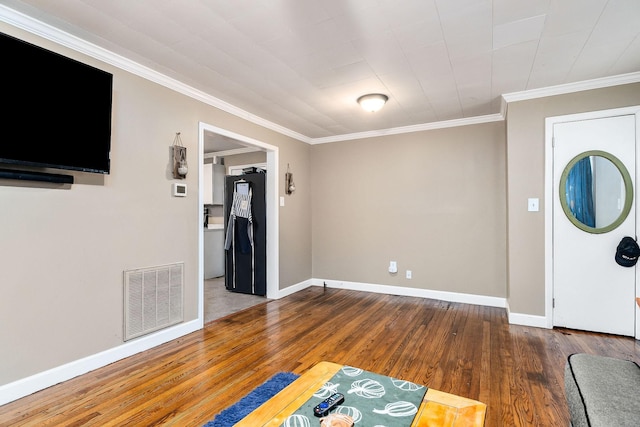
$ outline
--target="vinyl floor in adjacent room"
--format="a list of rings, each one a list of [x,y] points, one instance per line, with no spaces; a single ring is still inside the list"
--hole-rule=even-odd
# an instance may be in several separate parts
[[[204,324],[208,323],[212,321],[226,316],[256,305],[264,303],[268,301],[265,297],[228,291],[225,287],[224,277],[204,280]]]
[[[323,359],[423,384],[439,390],[482,401],[487,404],[486,426],[569,426],[569,417],[564,395],[563,372],[567,356],[578,351],[640,361],[640,348],[633,338],[559,329],[549,330],[508,324],[504,309],[410,297],[312,287],[278,300],[270,300],[211,322],[202,330],[0,407],[0,425],[15,426],[109,426],[113,425],[150,426],[159,425],[200,426],[277,372],[290,371],[300,374]]]

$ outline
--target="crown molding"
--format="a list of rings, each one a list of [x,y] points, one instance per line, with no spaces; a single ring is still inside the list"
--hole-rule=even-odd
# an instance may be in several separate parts
[[[356,133],[340,135],[329,137],[317,138],[313,138],[310,143],[311,145],[319,144],[377,137],[430,130],[440,129],[454,127],[485,123],[500,121],[504,120],[504,115],[500,113],[495,114],[478,116],[468,118],[448,120],[408,126]]]
[[[5,6],[0,5],[0,21],[1,21],[63,46],[101,61],[166,87],[258,125],[306,143],[310,143],[310,138],[241,109],[208,94],[153,70],[136,62],[116,54],[96,45]]]
[[[513,102],[625,84],[640,82],[640,72],[631,73],[610,77],[504,94],[502,96],[500,112],[495,114],[443,121],[371,131],[316,138],[311,138],[248,112],[210,95],[131,60],[61,30],[3,5],[0,5],[0,21],[21,29],[48,40],[156,83],[262,127],[311,145],[415,132],[505,120],[508,103]]]
[[[527,100],[565,94],[608,87],[640,82],[640,72],[634,72],[625,74],[576,82],[542,88],[509,93],[501,95],[505,103]]]

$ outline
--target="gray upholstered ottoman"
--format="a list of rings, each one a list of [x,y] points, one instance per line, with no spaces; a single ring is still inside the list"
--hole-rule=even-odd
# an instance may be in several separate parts
[[[590,427],[604,426],[609,427],[640,426],[640,368],[635,362],[608,357],[585,354],[572,354],[568,359],[565,368],[565,391],[573,427],[592,426]]]

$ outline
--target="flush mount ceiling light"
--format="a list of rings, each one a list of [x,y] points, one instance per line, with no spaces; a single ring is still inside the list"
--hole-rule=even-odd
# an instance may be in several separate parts
[[[374,112],[378,111],[384,106],[388,99],[388,96],[381,94],[369,94],[361,96],[357,100],[357,101],[365,111]]]

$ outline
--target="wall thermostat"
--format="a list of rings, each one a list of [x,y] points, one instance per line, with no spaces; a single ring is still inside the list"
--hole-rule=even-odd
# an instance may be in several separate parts
[[[178,197],[186,197],[187,195],[187,185],[183,183],[173,183],[173,196]]]

